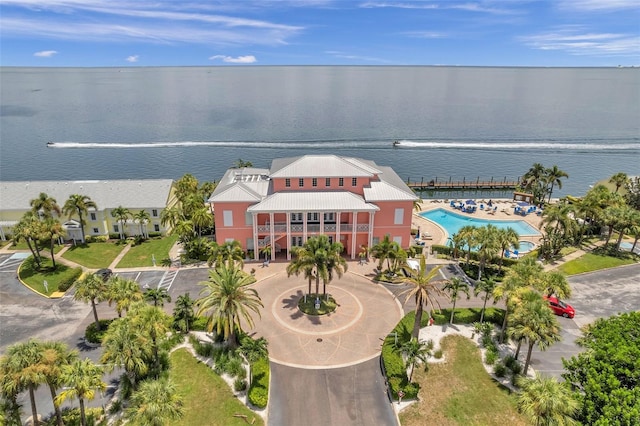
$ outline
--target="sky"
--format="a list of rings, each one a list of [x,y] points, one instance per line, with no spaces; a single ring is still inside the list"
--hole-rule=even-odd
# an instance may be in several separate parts
[[[375,66],[445,65],[460,66],[540,66],[545,67],[640,66],[640,0],[278,0],[0,0],[0,66],[84,67],[171,66],[350,65]]]

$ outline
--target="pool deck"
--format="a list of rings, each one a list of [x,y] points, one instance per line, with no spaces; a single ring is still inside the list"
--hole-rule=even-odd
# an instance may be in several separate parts
[[[414,211],[412,223],[412,228],[419,228],[422,235],[426,235],[429,237],[425,241],[426,247],[434,244],[441,245],[446,245],[448,235],[441,227],[433,222],[422,217],[418,214],[440,208],[461,215],[469,215],[480,219],[493,220],[503,220],[524,221],[539,230],[542,218],[534,213],[529,214],[525,216],[515,215],[513,212],[516,206],[516,202],[510,199],[492,199],[493,207],[498,207],[494,214],[490,214],[488,209],[480,210],[480,204],[487,206],[488,199],[475,199],[477,206],[475,213],[464,213],[457,210],[450,206],[451,199],[442,200],[423,199],[420,212]],[[520,241],[529,241],[539,245],[543,235],[539,236],[521,236]],[[466,201],[453,199],[455,201]]]

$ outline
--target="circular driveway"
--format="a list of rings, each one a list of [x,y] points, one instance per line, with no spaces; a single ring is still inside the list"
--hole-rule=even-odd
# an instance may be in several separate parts
[[[265,337],[269,342],[269,354],[272,361],[288,366],[315,369],[336,368],[357,364],[375,357],[379,355],[383,339],[396,325],[403,315],[401,305],[387,289],[365,277],[349,272],[331,282],[327,289],[339,305],[335,312],[321,316],[309,316],[301,313],[297,306],[298,301],[307,292],[308,284],[300,277],[288,277],[284,271],[258,282],[254,287],[258,291],[265,307],[261,319],[255,318],[256,325],[254,330],[257,337]]]

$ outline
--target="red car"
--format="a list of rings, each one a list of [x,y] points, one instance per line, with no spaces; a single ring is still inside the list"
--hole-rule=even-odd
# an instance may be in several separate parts
[[[556,315],[560,315],[566,318],[574,318],[575,314],[575,309],[570,305],[552,296],[546,296],[544,297],[548,302],[550,307]]]

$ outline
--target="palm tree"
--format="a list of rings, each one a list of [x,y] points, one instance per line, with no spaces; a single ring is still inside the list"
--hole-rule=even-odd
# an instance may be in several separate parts
[[[530,362],[533,348],[536,343],[540,350],[545,350],[552,344],[561,340],[559,325],[553,313],[549,308],[547,303],[538,292],[530,290],[522,293],[522,301],[513,312],[512,327],[516,334],[527,340],[528,346],[528,350],[523,373],[526,376]]]
[[[438,310],[440,310],[440,303],[434,298],[434,294],[439,295],[443,294],[437,286],[440,281],[431,282],[432,280],[439,272],[441,266],[437,266],[429,271],[427,269],[425,256],[421,255],[419,267],[418,271],[412,271],[410,276],[405,279],[405,283],[412,286],[398,295],[401,296],[406,295],[404,302],[405,305],[409,299],[413,297],[416,305],[415,312],[415,318],[412,333],[412,338],[418,339],[424,306],[431,307],[431,310],[435,310],[434,305],[434,301],[438,306]]]
[[[500,256],[499,270],[502,270],[503,260],[506,251],[513,247],[515,249],[519,249],[519,234],[511,227],[504,228],[498,229],[496,237],[496,242],[498,247],[501,251]]]
[[[165,288],[158,288],[156,289],[148,289],[143,293],[143,297],[145,301],[149,302],[153,302],[153,307],[163,306],[165,299],[169,303],[171,302],[171,298],[168,292]]]
[[[567,173],[561,170],[555,164],[552,168],[546,169],[546,175],[545,180],[548,187],[548,197],[549,195],[548,201],[550,204],[553,190],[556,184],[560,190],[562,187],[562,183],[561,178],[567,178],[569,177]]]
[[[195,301],[189,297],[189,293],[184,294],[180,296],[179,295],[176,301],[173,312],[174,321],[177,325],[184,321],[185,326],[183,331],[188,333],[190,330],[190,324],[193,319],[194,315],[193,308]]]
[[[514,307],[518,295],[533,282],[533,269],[530,265],[527,257],[513,267],[510,272],[506,275],[504,280],[496,285],[493,291],[493,296],[495,303],[501,300],[505,300],[505,310],[503,322],[500,335],[501,344],[504,340],[509,316]],[[534,266],[536,265],[534,260]]]
[[[572,392],[565,383],[560,383],[556,378],[544,376],[537,374],[532,379],[524,377],[520,379],[518,384],[521,388],[521,392],[518,396],[518,406],[520,410],[529,420],[533,424],[537,426],[571,426],[580,424],[572,417],[577,413],[580,406],[579,402],[575,399]]]
[[[609,183],[613,183],[615,186],[615,193],[618,193],[619,189],[624,186],[629,182],[629,178],[627,174],[622,172],[620,172],[615,174],[610,178]]]
[[[400,348],[400,350],[406,361],[406,365],[411,367],[409,375],[409,382],[411,382],[415,366],[419,362],[424,363],[426,372],[428,368],[427,360],[431,355],[431,351],[433,348],[433,343],[432,339],[427,342],[421,341],[416,338],[412,338],[408,341],[404,342]]]
[[[182,203],[190,196],[197,193],[199,184],[197,179],[191,174],[187,173],[179,179],[175,181],[174,185],[176,198]]]
[[[60,388],[65,382],[64,377],[64,368],[77,360],[78,356],[77,351],[70,351],[66,345],[60,342],[41,342],[42,357],[41,362],[41,366],[45,381],[49,387],[55,411],[58,426],[63,426],[62,414],[57,403],[56,405],[56,390]]]
[[[140,236],[143,238],[148,238],[148,235],[146,231],[146,226],[149,221],[151,217],[149,213],[146,210],[142,209],[137,212],[138,213],[133,214],[133,219],[139,224]]]
[[[291,250],[295,258],[288,264],[286,270],[289,278],[294,273],[297,277],[301,272],[304,273],[304,278],[308,280],[308,294],[311,294],[312,288],[312,282],[315,277],[315,260],[311,253],[305,247],[295,247]]]
[[[128,311],[132,303],[140,301],[143,299],[143,295],[137,282],[118,276],[112,276],[107,283],[107,299],[110,306],[115,301],[115,307],[118,317],[122,317],[122,311]]]
[[[38,268],[41,269],[42,263],[38,243],[41,231],[41,223],[34,212],[27,212],[22,217],[18,223],[13,227],[13,241],[15,245],[24,239],[33,256]]]
[[[53,269],[54,271],[56,268],[55,255],[54,251],[55,247],[55,243],[65,236],[65,231],[60,221],[52,218],[47,218],[44,223],[42,228],[43,232],[42,238],[49,241],[49,246]]]
[[[234,240],[232,241],[228,241],[220,245],[213,243],[212,246],[212,253],[208,261],[209,266],[213,266],[217,268],[220,265],[225,263],[230,267],[237,263],[239,269],[243,267],[245,254],[239,241]]]
[[[470,261],[470,257],[472,249],[477,245],[477,230],[478,228],[472,225],[468,225],[461,228],[458,232],[459,238],[462,242],[464,248],[465,244],[467,248],[466,259],[466,263],[468,267]]]
[[[326,267],[327,271],[326,277],[323,277],[323,294],[326,295],[326,285],[332,281],[334,273],[340,279],[346,271],[347,273],[348,266],[346,260],[342,257],[343,245],[338,242],[334,243],[330,243],[327,251],[327,255],[326,259],[327,265]],[[329,242],[328,237],[326,242]]]
[[[387,269],[391,271],[391,266],[390,262],[396,249],[393,245],[398,245],[397,243],[391,240],[388,234],[377,244],[373,245],[371,249],[371,253],[372,257],[378,259],[378,269],[382,272],[382,267],[385,260],[387,261]]]
[[[186,219],[181,208],[175,206],[170,208],[166,208],[161,211],[160,217],[160,221],[162,226],[171,228],[172,229],[180,222]]]
[[[70,220],[74,213],[77,213],[81,229],[82,241],[83,243],[85,240],[85,235],[84,228],[85,222],[82,215],[88,215],[88,209],[92,208],[97,210],[97,206],[95,202],[91,200],[89,196],[77,194],[72,194],[66,201],[62,209],[63,214],[68,215]]]
[[[159,380],[149,380],[142,382],[139,389],[132,395],[130,407],[126,410],[126,417],[135,424],[142,424],[150,426],[163,426],[167,424],[171,421],[180,419],[183,415],[184,411],[182,398],[178,395],[175,385],[167,379],[161,379]]]
[[[154,371],[157,377],[160,372],[160,368],[159,345],[162,338],[166,335],[169,330],[171,318],[166,314],[157,306],[150,306],[142,303],[136,304],[132,307],[132,321],[137,330],[147,336],[149,336],[151,349],[154,365]]]
[[[264,358],[268,357],[268,348],[267,350],[268,343],[266,339],[262,337],[257,339],[254,339],[249,336],[245,335],[241,338],[240,346],[239,350],[244,357],[249,361],[249,368],[251,368],[251,364],[257,361],[261,358]],[[249,386],[251,386],[252,376],[250,372],[249,377]]]
[[[571,296],[572,291],[565,275],[557,271],[549,271],[542,274],[541,278],[537,284],[536,289],[544,293],[549,297],[555,294],[559,298],[567,298]]]
[[[193,211],[191,219],[194,225],[198,230],[198,236],[202,236],[202,230],[213,227],[214,223],[214,217],[206,206],[203,206]]]
[[[37,198],[30,201],[30,203],[33,212],[37,215],[43,214],[42,215],[43,218],[49,218],[53,217],[54,212],[59,216],[62,212],[55,198],[50,197],[50,196],[43,192],[41,192]]]
[[[86,400],[90,401],[94,399],[96,390],[104,391],[108,385],[102,381],[103,369],[88,358],[84,360],[77,360],[71,364],[67,365],[62,368],[62,380],[67,386],[56,399],[55,405],[58,406],[68,399],[72,399],[77,398],[79,402],[82,426],[87,426],[84,402]]]
[[[209,271],[209,281],[199,283],[204,286],[200,293],[202,297],[195,302],[199,308],[197,315],[207,314],[209,318],[208,327],[210,333],[216,327],[216,333],[221,334],[232,348],[237,347],[236,330],[241,330],[241,319],[244,319],[249,327],[253,327],[254,323],[250,311],[260,315],[259,307],[264,307],[256,290],[247,287],[255,282],[254,277],[237,268],[232,264],[227,265],[223,263],[216,269]]]
[[[6,353],[7,359],[7,369],[13,381],[19,384],[20,389],[28,389],[32,412],[33,424],[37,426],[39,423],[35,397],[35,391],[41,383],[45,382],[45,378],[41,368],[42,350],[40,343],[34,340],[30,340],[27,342],[23,342],[13,345],[8,348]]]
[[[489,298],[492,295],[497,283],[491,276],[486,276],[478,282],[474,289],[474,296],[478,296],[479,294],[484,293],[483,304],[481,314],[480,323],[483,323],[483,320],[486,308],[486,305]]]
[[[420,212],[422,208],[423,201],[421,198],[417,198],[417,199],[413,201],[413,207],[416,212]]]
[[[132,387],[135,388],[138,378],[147,373],[148,369],[147,361],[151,358],[151,350],[147,336],[142,335],[137,328],[129,318],[121,318],[112,322],[109,327],[103,338],[102,345],[104,349],[101,359],[101,363],[106,364],[107,371],[112,371],[117,367],[122,367]]]
[[[538,163],[534,163],[532,167],[524,174],[523,179],[524,189],[531,191],[534,195],[534,199],[536,205],[544,200],[544,194],[545,188],[543,184],[545,179],[546,174],[546,170],[542,164]]]
[[[342,243],[331,243],[328,236],[324,235],[320,235],[308,239],[301,248],[296,250],[296,258],[288,265],[287,271],[290,276],[294,272],[297,276],[300,272],[304,272],[306,278],[315,277],[316,285],[316,294],[319,294],[319,285],[321,280],[323,281],[326,295],[326,284],[332,280],[334,271],[340,278],[347,269],[346,261],[340,255],[343,249]]]
[[[92,306],[96,326],[96,330],[100,330],[100,323],[98,317],[96,306],[96,303],[107,299],[108,295],[108,288],[105,282],[99,277],[94,274],[88,274],[83,278],[75,282],[76,290],[74,296],[74,300],[84,301],[86,303],[90,302]]]
[[[464,281],[457,277],[455,277],[444,284],[443,291],[448,294],[450,299],[453,304],[450,319],[450,324],[453,324],[456,303],[463,292],[466,295],[468,300],[470,298],[469,289],[469,285]]]
[[[119,232],[120,230],[120,238],[125,240],[126,236],[125,227],[127,220],[131,218],[131,213],[126,207],[119,206],[111,210],[111,216],[116,219],[116,220],[120,225]]]
[[[253,166],[252,162],[248,161],[244,161],[241,159],[235,160],[233,168],[248,168],[253,167]]]
[[[498,239],[498,227],[488,224],[477,229],[476,233],[477,251],[480,261],[479,263],[478,280],[480,280],[487,260],[493,258],[499,250]]]
[[[5,424],[8,426],[22,426],[21,413],[21,406],[18,402],[18,396],[24,389],[23,383],[17,380],[11,369],[11,359],[6,355],[0,357],[0,424]]]

